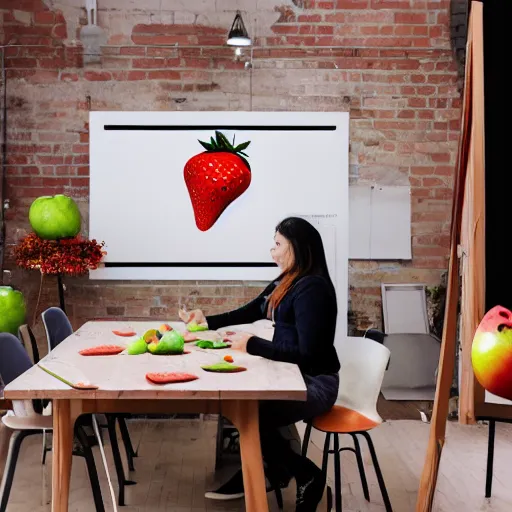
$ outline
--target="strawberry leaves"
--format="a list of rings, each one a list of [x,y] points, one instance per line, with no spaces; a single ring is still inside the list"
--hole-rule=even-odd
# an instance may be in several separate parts
[[[207,152],[227,152],[235,154],[243,161],[250,171],[250,166],[247,160],[248,156],[244,151],[250,145],[251,141],[244,142],[236,146],[234,146],[235,141],[233,137],[233,143],[230,143],[228,139],[219,131],[215,131],[215,140],[212,136],[209,143],[199,140],[198,141]]]
[[[246,142],[241,144],[235,147],[234,150],[236,152],[240,152],[247,148],[250,144],[250,141],[248,141]]]

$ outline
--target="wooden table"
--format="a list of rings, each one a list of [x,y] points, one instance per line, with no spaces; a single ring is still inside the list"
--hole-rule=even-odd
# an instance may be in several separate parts
[[[75,390],[35,366],[5,387],[5,397],[12,400],[20,399],[47,398],[53,400],[53,425],[52,512],[68,512],[68,507],[74,423],[80,414],[97,413],[210,413],[221,414],[229,419],[239,431],[246,506],[247,512],[268,512],[268,507],[259,436],[258,405],[260,400],[306,400],[306,385],[296,365],[275,362],[227,349],[203,350],[188,342],[185,348],[191,353],[178,356],[158,356],[147,354],[132,356],[123,353],[115,356],[89,357],[79,355],[78,351],[84,348],[104,344],[126,345],[135,338],[125,338],[114,335],[112,330],[132,330],[141,336],[147,329],[160,327],[153,322],[88,322],[42,359],[41,364],[72,382],[88,381],[100,387],[94,391]],[[192,382],[161,385],[150,384],[145,378],[146,372],[181,371],[195,374],[200,378]],[[200,365],[212,364],[221,360],[226,353],[230,353],[238,364],[247,368],[245,372],[226,374],[205,372]],[[184,324],[180,322],[168,322],[174,328],[184,332]]]

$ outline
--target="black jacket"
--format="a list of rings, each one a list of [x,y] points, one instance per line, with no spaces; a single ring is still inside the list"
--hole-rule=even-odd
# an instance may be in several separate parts
[[[300,278],[288,292],[276,309],[274,316],[275,328],[272,342],[253,335],[249,340],[247,346],[248,353],[273,360],[297,364],[303,373],[312,376],[321,374],[338,373],[340,366],[334,344],[334,339],[336,327],[337,307],[335,291],[327,280],[320,276],[313,275]],[[209,328],[215,330],[230,325],[243,324],[266,318],[267,298],[276,286],[275,280],[257,297],[249,303],[234,311],[206,317]]]

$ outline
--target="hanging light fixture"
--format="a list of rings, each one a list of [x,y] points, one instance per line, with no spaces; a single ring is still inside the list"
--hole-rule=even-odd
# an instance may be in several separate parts
[[[227,44],[231,46],[251,46],[252,42],[249,36],[241,16],[241,14],[238,10],[228,35]]]

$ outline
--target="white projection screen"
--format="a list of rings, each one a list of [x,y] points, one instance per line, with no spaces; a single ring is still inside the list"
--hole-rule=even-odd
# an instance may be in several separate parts
[[[92,280],[222,280],[267,281],[277,276],[278,271],[270,256],[275,227],[280,220],[291,215],[302,216],[314,223],[322,234],[332,278],[337,286],[341,317],[346,317],[348,270],[348,203],[349,113],[312,112],[138,112],[96,111],[90,113],[90,179],[89,236],[105,243],[105,266],[89,273]],[[210,142],[218,131],[236,145],[250,141],[245,151],[250,168],[250,185],[240,196],[227,205],[212,227],[202,232],[197,226],[190,196],[184,177],[185,163],[206,149],[198,141]]]

